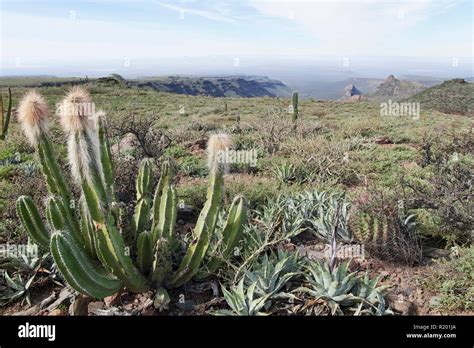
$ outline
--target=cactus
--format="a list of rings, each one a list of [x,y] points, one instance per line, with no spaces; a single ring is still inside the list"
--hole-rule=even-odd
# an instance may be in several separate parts
[[[122,285],[120,281],[112,277],[94,264],[84,252],[79,244],[78,246],[76,241],[67,234],[59,232],[55,232],[51,238],[51,252],[56,264],[69,285],[79,292],[95,298],[103,298],[111,295],[117,292]]]
[[[241,238],[246,216],[246,210],[245,201],[242,196],[237,196],[232,203],[231,207],[229,209],[228,215],[222,233],[222,239],[221,244],[223,248],[219,257],[215,256],[210,259],[207,265],[207,273],[211,274],[219,268],[223,261],[229,257]]]
[[[211,168],[210,181],[207,193],[207,199],[201,212],[193,232],[193,239],[180,266],[170,281],[171,286],[179,286],[187,282],[196,274],[208,248],[211,234],[215,227],[221,202],[223,183],[223,171],[216,161]]]
[[[138,236],[137,241],[137,263],[140,271],[144,273],[148,273],[152,267],[154,255],[153,254],[153,237],[151,233],[147,231],[144,231]]]
[[[296,91],[295,90],[292,94],[292,119],[295,123],[298,118],[298,92]]]
[[[133,218],[133,224],[132,226],[135,234],[139,232],[144,230],[148,221],[149,213],[152,202],[151,197],[152,183],[153,185],[151,166],[150,160],[146,159],[141,162],[138,174],[136,181],[137,201],[135,212]]]
[[[8,89],[9,99],[6,116],[4,116],[3,102],[3,98],[0,94],[0,139],[3,140],[5,139],[8,131],[10,121],[12,105],[12,99],[11,88],[9,87]]]
[[[361,213],[353,217],[351,224],[351,228],[353,233],[357,240],[364,243],[368,243],[383,244],[387,243],[388,239],[390,235],[389,226],[389,220],[385,217],[381,217],[381,218],[370,215],[366,213]]]
[[[202,264],[214,232],[222,198],[225,165],[217,161],[217,152],[230,146],[230,141],[226,135],[211,136],[209,143],[210,178],[207,199],[193,233],[193,240],[177,270],[173,273],[173,253],[176,248],[174,230],[177,214],[177,193],[173,183],[173,167],[169,161],[163,161],[160,179],[152,198],[152,160],[146,159],[141,162],[136,184],[137,198],[131,225],[136,237],[136,263],[132,259],[119,229],[122,213],[114,193],[114,170],[105,128],[105,115],[101,112],[88,114],[83,104],[91,103],[89,94],[80,88],[74,88],[67,95],[60,108],[61,123],[68,137],[68,157],[72,175],[81,192],[79,210],[75,211],[75,205],[63,174],[55,158],[48,136],[48,110],[44,99],[34,91],[25,96],[19,106],[19,119],[26,135],[37,151],[50,195],[46,205],[47,226],[41,221],[39,212],[30,197],[19,197],[17,204],[17,210],[23,225],[33,241],[45,248],[49,247],[54,260],[69,285],[85,295],[101,298],[112,294],[123,286],[134,292],[145,292],[150,286],[150,278],[159,288],[163,295],[166,291],[162,286],[181,286],[197,274]],[[224,253],[228,255],[240,237],[242,226],[245,220],[245,209],[243,197],[237,197],[230,208],[222,240]],[[220,261],[211,259],[209,263],[213,270],[220,266]],[[51,238],[48,229],[52,231]]]
[[[171,252],[171,247],[169,241],[161,237],[155,244],[155,254],[153,264],[153,271],[152,278],[158,286],[161,286],[167,278],[168,278],[172,271]]]
[[[17,212],[21,222],[27,232],[29,237],[39,246],[47,248],[49,245],[49,234],[45,226],[42,221],[38,210],[36,206],[30,197],[26,196],[22,196],[18,198],[16,205],[17,205]]]

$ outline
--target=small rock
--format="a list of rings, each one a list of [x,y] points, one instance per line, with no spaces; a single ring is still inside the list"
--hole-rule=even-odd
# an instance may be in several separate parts
[[[401,294],[397,295],[393,294],[389,294],[386,298],[388,303],[393,311],[399,313],[403,315],[415,315],[416,313],[416,309],[414,305],[411,301],[406,300],[404,296]]]
[[[100,301],[95,301],[97,302],[92,302],[88,304],[88,311],[89,313],[93,312],[98,309],[103,309],[105,306],[104,302]]]
[[[71,304],[69,307],[69,314],[73,316],[87,316],[88,314],[88,305],[93,300],[89,297],[82,296],[78,296]]]
[[[50,312],[49,312],[48,316],[65,316],[65,313],[61,310],[57,308],[55,309]]]
[[[116,155],[122,152],[126,152],[135,150],[137,146],[137,139],[135,135],[131,133],[127,133],[119,142],[111,147],[111,150],[112,154]]]
[[[116,294],[109,296],[105,298],[104,299],[105,306],[109,307],[117,305],[120,301],[121,297],[121,292],[117,292]]]
[[[197,152],[201,150],[206,149],[208,139],[207,138],[203,138],[191,143],[188,143],[186,146],[193,152]]]
[[[376,138],[375,137],[374,142],[377,144],[393,144],[393,142],[389,137],[385,136],[380,136]]]

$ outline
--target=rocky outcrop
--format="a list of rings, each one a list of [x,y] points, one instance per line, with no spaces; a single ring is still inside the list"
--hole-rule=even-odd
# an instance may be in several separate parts
[[[401,80],[397,79],[394,75],[389,75],[376,89],[374,92],[369,95],[369,99],[376,101],[385,101],[389,99],[395,101],[403,99],[414,95],[426,89],[426,86],[414,81],[405,80]]]

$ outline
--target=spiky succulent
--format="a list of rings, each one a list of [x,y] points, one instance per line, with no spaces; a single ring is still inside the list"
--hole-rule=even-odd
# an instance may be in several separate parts
[[[392,313],[386,309],[383,297],[386,287],[377,287],[378,278],[370,280],[367,274],[363,279],[354,272],[350,273],[349,269],[350,259],[340,263],[332,270],[327,262],[321,261],[313,261],[308,264],[307,268],[306,279],[309,285],[298,288],[294,291],[301,292],[311,295],[317,301],[322,301],[329,308],[332,315],[342,315],[348,312],[352,312],[356,315],[365,314],[374,314],[379,315]]]
[[[35,92],[31,92],[20,102],[19,119],[32,145],[36,148],[51,197],[47,201],[46,214],[48,225],[42,221],[37,207],[29,197],[19,197],[17,204],[17,210],[23,225],[32,240],[42,247],[49,249],[57,266],[71,287],[84,294],[98,298],[109,296],[123,287],[135,292],[142,292],[148,289],[151,279],[160,287],[164,285],[172,287],[181,286],[195,276],[199,270],[211,241],[220,207],[223,187],[225,166],[217,162],[217,152],[229,147],[230,139],[224,134],[211,136],[209,142],[210,176],[207,200],[197,222],[185,255],[176,271],[172,270],[172,253],[175,248],[174,226],[177,214],[177,196],[173,181],[172,165],[167,161],[163,161],[160,180],[153,194],[152,162],[148,159],[142,160],[137,178],[137,200],[132,223],[137,257],[135,262],[127,251],[131,247],[126,244],[120,229],[120,221],[124,215],[115,195],[113,165],[105,128],[105,115],[100,110],[96,112],[89,94],[83,88],[73,88],[64,99],[59,110],[62,124],[68,138],[68,156],[72,175],[81,192],[80,204],[76,205],[49,140],[47,129],[48,110],[44,99]],[[239,229],[245,218],[243,210],[229,212],[234,224],[233,229]]]
[[[296,182],[298,178],[296,166],[295,168],[294,164],[289,163],[285,163],[283,164],[275,167],[274,172],[275,177],[280,181],[283,183],[287,184]]]
[[[244,316],[256,316],[269,315],[262,311],[263,308],[270,295],[266,295],[255,298],[256,292],[255,292],[257,284],[255,282],[246,288],[244,286],[244,277],[239,281],[238,285],[228,290],[222,285],[222,289],[224,297],[231,310],[225,309],[215,311],[210,314],[217,315]]]
[[[272,253],[269,257],[267,253],[252,265],[252,269],[246,272],[245,283],[248,287],[256,283],[255,293],[260,296],[269,296],[269,299],[288,298],[292,296],[283,288],[288,287],[290,280],[299,275],[303,264],[299,257],[297,252],[286,252],[279,249],[276,254]],[[265,306],[267,310],[270,306],[272,301],[268,301]]]

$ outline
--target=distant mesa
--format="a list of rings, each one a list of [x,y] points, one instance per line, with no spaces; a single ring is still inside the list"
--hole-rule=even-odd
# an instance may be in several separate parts
[[[145,79],[131,80],[130,85],[141,88],[147,88],[159,91],[181,94],[196,95],[202,95],[216,97],[288,97],[291,93],[290,89],[280,81],[261,76],[229,76],[207,77],[197,77],[170,76],[166,77],[146,78]]]

